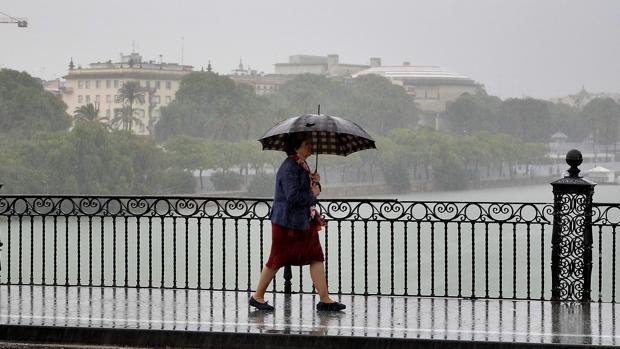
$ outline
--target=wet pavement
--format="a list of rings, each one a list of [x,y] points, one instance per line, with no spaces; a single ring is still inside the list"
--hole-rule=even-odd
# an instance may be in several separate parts
[[[337,313],[316,312],[317,295],[300,295],[268,294],[266,299],[277,308],[274,312],[257,311],[247,305],[249,294],[245,292],[84,287],[20,286],[0,286],[0,342],[23,340],[41,341],[47,339],[62,343],[59,333],[52,336],[54,329],[62,329],[64,338],[72,337],[71,343],[81,343],[80,338],[106,333],[106,344],[132,345],[128,342],[114,342],[116,330],[125,334],[134,329],[137,337],[160,332],[182,336],[202,334],[202,339],[183,344],[177,341],[182,346],[199,343],[214,347],[224,339],[229,347],[250,347],[242,344],[269,337],[273,343],[297,345],[294,341],[309,337],[313,340],[306,343],[328,345],[330,339],[349,342],[359,347],[360,343],[367,343],[366,347],[410,345],[417,343],[437,347],[443,343],[452,347],[458,340],[460,345],[489,346],[522,344],[526,346],[546,344],[615,346],[620,343],[620,336],[615,318],[620,306],[609,303],[559,303],[544,301],[476,300],[463,299],[369,296],[334,296],[347,306],[347,310]],[[28,330],[46,333],[46,337],[28,336]],[[217,338],[205,340],[207,334],[217,334]],[[138,347],[146,342],[132,343]],[[239,339],[239,345],[235,346],[235,338]]]

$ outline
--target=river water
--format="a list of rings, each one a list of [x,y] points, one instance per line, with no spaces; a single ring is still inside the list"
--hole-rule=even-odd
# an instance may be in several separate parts
[[[423,201],[467,201],[514,202],[530,202],[553,203],[552,185],[533,185],[531,186],[525,186],[497,188],[455,191],[426,192],[392,195],[380,195],[374,196],[371,198],[396,198],[400,200]],[[595,188],[595,193],[593,198],[594,202],[607,203],[615,203],[620,202],[620,185],[597,185]]]

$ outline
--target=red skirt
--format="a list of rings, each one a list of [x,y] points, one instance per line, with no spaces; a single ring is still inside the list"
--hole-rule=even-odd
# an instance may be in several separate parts
[[[288,228],[272,223],[272,242],[270,254],[266,266],[271,269],[276,270],[285,265],[293,265],[298,266],[311,264],[316,261],[324,261],[324,255],[320,243],[317,229],[312,227],[307,231]]]

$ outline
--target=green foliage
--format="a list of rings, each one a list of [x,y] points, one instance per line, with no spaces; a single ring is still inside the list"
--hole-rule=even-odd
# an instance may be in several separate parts
[[[382,162],[382,168],[386,182],[395,190],[412,173],[416,174],[421,171],[424,175],[423,179],[432,181],[434,190],[453,190],[466,188],[470,180],[474,180],[480,177],[481,168],[496,167],[501,169],[504,165],[544,163],[545,159],[545,145],[534,143],[526,143],[514,137],[504,134],[494,134],[486,131],[474,133],[469,135],[453,135],[424,128],[415,130],[409,129],[396,129],[391,132],[388,138],[377,137],[378,157]]]
[[[435,155],[432,166],[433,172],[433,188],[441,190],[454,190],[465,189],[469,179],[466,174],[465,163],[461,153],[459,153],[459,149],[450,140],[436,145],[434,151]]]
[[[88,103],[88,104],[78,107],[74,112],[75,117],[81,119],[85,121],[92,122],[98,119],[99,110],[92,103]]]
[[[166,168],[164,151],[155,145],[150,138],[136,136],[127,132],[119,131],[109,132],[104,126],[96,124],[78,123],[71,132],[40,134],[36,139],[28,140],[3,139],[1,146],[5,150],[0,158],[0,177],[5,185],[2,192],[15,193],[91,194],[101,195],[124,194],[153,194],[170,192],[172,189],[165,186],[172,182],[166,178]],[[185,176],[174,180],[181,182],[189,179]],[[189,193],[193,192],[193,178]]]
[[[250,87],[243,85],[236,85],[230,78],[213,73],[198,72],[187,75],[182,81],[174,101],[166,107],[162,108],[162,117],[155,127],[155,135],[160,142],[176,135],[185,135],[193,137],[217,140],[238,140],[256,137],[264,132],[266,111],[268,104],[266,98],[256,95]]]
[[[195,190],[195,179],[191,172],[184,171],[180,169],[176,168],[171,168],[164,171],[163,176],[163,180],[162,187],[163,189],[162,194],[182,194],[193,193]]]
[[[365,127],[368,131],[379,134],[386,134],[391,130],[396,128],[415,127],[418,121],[418,112],[413,100],[401,86],[394,85],[387,78],[372,74],[358,77],[352,81],[352,99],[346,102],[346,109],[342,115],[351,115],[352,119]]]
[[[498,118],[502,101],[498,98],[481,93],[473,95],[468,93],[464,93],[453,102],[447,104],[446,113],[446,117],[450,124],[450,129],[453,133],[460,134],[469,134],[481,131],[488,131],[495,132],[499,129]]]
[[[164,145],[169,162],[173,166],[183,170],[195,170],[212,168],[215,162],[208,151],[206,142],[201,139],[180,135],[169,139]]]
[[[70,126],[71,121],[70,117],[65,111],[67,107],[58,97],[46,91],[38,80],[33,78],[28,73],[5,69],[0,69],[0,133],[14,136],[30,138],[38,133],[65,130]]]
[[[512,135],[526,142],[543,142],[548,141],[549,137],[553,133],[551,115],[547,102],[531,98],[521,99],[509,98],[502,103],[502,112],[500,115],[500,132]]]
[[[445,114],[452,134],[425,128],[417,128],[418,112],[412,99],[402,87],[394,85],[383,77],[368,75],[346,80],[336,80],[309,74],[297,76],[281,86],[277,93],[268,97],[256,96],[250,87],[235,84],[230,78],[211,73],[191,73],[184,78],[174,101],[162,110],[162,115],[154,133],[161,145],[156,145],[152,138],[135,136],[131,132],[132,126],[140,122],[134,106],[144,103],[144,92],[137,82],[127,82],[119,92],[124,105],[111,121],[125,131],[111,130],[102,125],[93,104],[82,106],[74,111],[77,121],[69,132],[70,117],[63,111],[67,108],[58,98],[44,91],[40,83],[27,74],[4,69],[0,71],[0,133],[5,133],[0,139],[0,181],[6,184],[3,192],[36,193],[126,194],[192,193],[195,186],[194,171],[202,172],[209,169],[218,171],[210,178],[217,190],[239,190],[248,181],[251,168],[257,173],[247,187],[252,196],[269,196],[273,194],[273,175],[263,173],[270,166],[277,170],[285,154],[273,151],[262,151],[257,139],[275,122],[301,113],[315,113],[319,103],[324,113],[345,117],[357,123],[374,135],[379,149],[355,154],[349,157],[321,156],[320,167],[333,170],[322,173],[324,182],[336,172],[340,181],[373,181],[375,173],[382,172],[386,182],[395,193],[410,190],[410,179],[432,181],[436,189],[462,189],[470,179],[480,178],[481,168],[501,170],[515,165],[545,162],[543,144],[551,134],[560,130],[577,139],[590,132],[600,144],[614,144],[618,137],[620,106],[612,100],[595,99],[581,110],[530,98],[502,100],[479,91],[474,94],[465,94],[449,105]]]
[[[279,120],[304,113],[316,113],[319,103],[323,113],[339,116],[344,116],[348,119],[357,123],[369,132],[380,134],[387,134],[392,128],[416,126],[418,120],[417,111],[415,104],[402,87],[394,85],[387,79],[376,75],[367,75],[356,78],[345,84],[322,76],[311,74],[304,74],[293,79],[281,86],[278,93],[271,97],[271,108],[273,115],[277,115]]]
[[[252,179],[248,187],[248,194],[253,197],[273,197],[274,192],[275,188],[275,178],[274,174],[260,173],[262,174],[256,174]]]
[[[406,158],[407,149],[400,146],[388,138],[379,136],[376,140],[378,149],[380,149],[380,153],[379,156],[381,169],[386,183],[393,193],[402,193],[410,190],[410,179],[407,170],[408,164]]]
[[[577,108],[561,103],[548,103],[549,109],[551,116],[553,126],[552,133],[560,131],[567,135],[572,141],[583,141],[591,132],[591,126],[587,119],[583,117],[582,112]]]
[[[209,177],[214,186],[217,191],[233,191],[241,189],[242,180],[241,176],[237,173],[232,172],[228,171],[219,171],[214,173]]]
[[[318,104],[322,105],[322,112],[334,115],[345,116],[371,132],[386,134],[390,129],[398,127],[411,127],[417,124],[417,110],[413,101],[402,87],[393,85],[390,81],[382,77],[371,75],[359,77],[346,84],[318,75],[306,74],[295,77],[281,86],[276,94],[269,97],[256,96],[250,87],[243,85],[236,85],[230,78],[211,73],[191,73],[184,78],[173,102],[162,109],[162,116],[155,128],[155,135],[160,142],[176,135],[184,135],[212,140],[222,140],[235,141],[259,138],[269,127],[279,121],[295,115],[306,113],[316,113]]]
[[[612,98],[595,98],[583,107],[583,113],[586,119],[590,123],[591,131],[598,143],[607,144],[611,144],[618,141],[620,122],[620,106]]]
[[[144,123],[139,119],[140,114],[134,107],[135,104],[145,104],[145,95],[139,81],[126,81],[118,91],[120,99],[123,105],[122,108],[116,109],[114,110],[115,115],[111,122],[112,126],[123,130],[131,132],[134,124],[140,126]]]

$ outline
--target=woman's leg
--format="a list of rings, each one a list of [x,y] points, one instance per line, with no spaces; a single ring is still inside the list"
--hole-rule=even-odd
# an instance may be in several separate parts
[[[271,269],[266,266],[264,266],[260,276],[258,285],[256,290],[253,296],[254,299],[260,303],[265,303],[264,295],[271,281],[274,277],[278,270],[279,269]]]
[[[315,261],[310,264],[310,273],[314,286],[318,293],[320,297],[321,302],[328,303],[332,303],[333,301],[329,296],[328,292],[326,279],[324,267],[324,262],[320,261]]]

